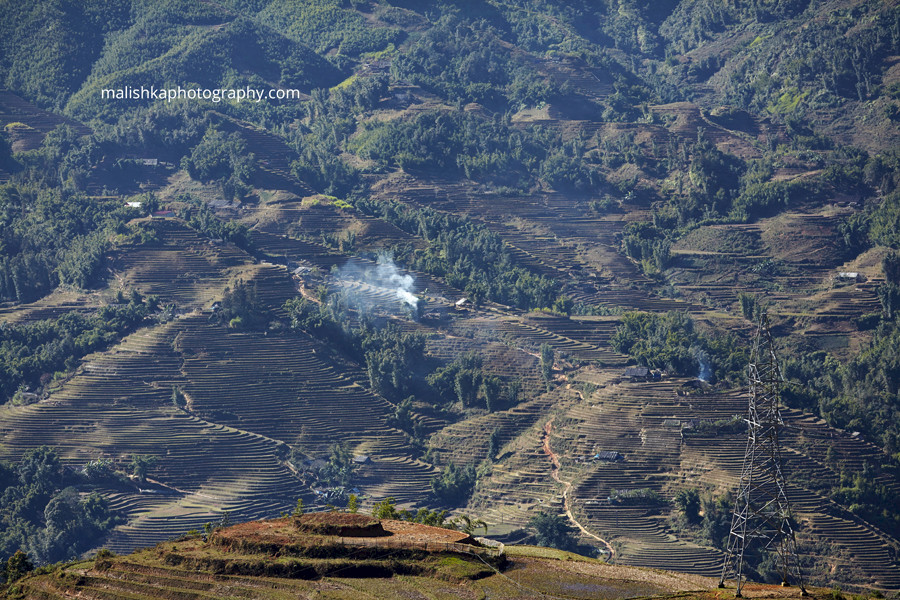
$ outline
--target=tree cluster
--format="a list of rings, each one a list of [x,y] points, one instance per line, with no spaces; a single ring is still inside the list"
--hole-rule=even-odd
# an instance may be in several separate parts
[[[464,103],[474,102],[493,108],[534,106],[551,98],[553,94],[551,86],[526,65],[525,61],[503,46],[495,30],[484,20],[465,20],[448,13],[438,20],[402,54],[397,57],[392,65],[393,73],[398,79],[410,82],[437,93],[453,102]]]
[[[728,496],[718,496],[701,492],[695,488],[683,488],[677,493],[673,501],[676,508],[680,525],[697,536],[700,542],[722,550],[727,546],[732,517],[732,499]]]
[[[529,519],[528,526],[535,531],[534,539],[536,545],[577,553],[590,554],[590,548],[579,544],[577,529],[571,525],[565,516],[558,514],[553,514],[542,511]]]
[[[256,160],[254,154],[247,151],[246,144],[238,133],[227,134],[211,126],[200,141],[181,162],[181,166],[195,179],[205,182],[216,181],[220,183],[226,199],[245,196],[249,191],[250,180],[256,168]]]
[[[12,182],[0,185],[0,301],[28,302],[47,294],[61,283],[81,288],[90,287],[99,283],[110,237],[122,230],[128,220],[140,215],[139,210],[126,206],[124,202],[103,198],[92,198],[76,189],[83,176],[74,174],[90,172],[91,162],[82,163],[73,159],[90,142],[76,137],[69,128],[62,127],[46,137],[40,149],[15,155],[26,167]]]
[[[187,225],[208,239],[227,241],[233,243],[238,247],[248,251],[252,250],[252,239],[247,226],[236,221],[219,219],[205,202],[196,200],[188,195],[181,195],[178,199],[194,206],[185,214]]]
[[[418,208],[396,202],[380,202],[369,200],[358,200],[355,206],[364,213],[379,217],[416,236],[425,239],[428,244],[423,250],[407,246],[395,248],[396,258],[411,268],[444,278],[449,284],[465,291],[470,300],[477,303],[487,300],[516,306],[525,309],[551,307],[559,295],[559,284],[514,263],[501,237],[489,230],[486,226],[474,223],[464,217],[439,212],[429,208]]]
[[[731,336],[708,336],[696,330],[692,319],[686,313],[672,312],[660,314],[633,312],[624,315],[610,343],[615,350],[629,355],[642,365],[650,368],[666,370],[670,375],[691,376],[700,376],[705,366],[709,371],[709,381],[741,381],[749,358],[749,352]]]
[[[432,491],[437,498],[446,505],[453,506],[462,505],[466,503],[474,490],[476,479],[476,473],[474,465],[470,464],[463,467],[456,466],[452,461],[443,470],[440,475],[433,477],[430,483]]]
[[[57,453],[46,446],[25,452],[19,463],[14,465],[0,464],[0,556],[12,557],[17,550],[24,550],[33,564],[44,564],[75,558],[82,552],[96,545],[111,528],[122,521],[109,510],[105,500],[97,493],[82,496],[73,486],[85,483],[81,476],[64,468]]]

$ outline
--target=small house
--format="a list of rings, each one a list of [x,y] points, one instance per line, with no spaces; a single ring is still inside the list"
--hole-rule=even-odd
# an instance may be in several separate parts
[[[598,460],[610,462],[615,462],[624,461],[625,457],[617,451],[600,451],[595,454],[593,458],[595,461]]]
[[[38,402],[41,398],[39,394],[31,392],[17,392],[16,395],[21,402],[26,404],[30,404]]]
[[[859,272],[852,271],[850,272],[840,272],[833,278],[836,282],[841,283],[861,283],[866,281],[865,276]]]
[[[371,458],[367,455],[358,455],[353,457],[353,463],[359,465],[367,465],[372,464]]]
[[[318,459],[308,459],[303,461],[304,470],[313,472],[317,472],[326,466],[329,462],[325,460],[320,458]]]
[[[176,216],[175,212],[171,210],[166,209],[164,210],[160,210],[152,212],[151,215],[154,218],[173,218]]]
[[[639,366],[625,368],[624,377],[629,378],[633,380],[646,380],[650,378],[650,371],[649,367]]]

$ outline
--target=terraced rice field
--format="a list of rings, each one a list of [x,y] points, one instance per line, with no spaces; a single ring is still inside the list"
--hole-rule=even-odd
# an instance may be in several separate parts
[[[804,332],[789,339],[828,349],[850,343],[845,324],[879,308],[876,278],[845,285],[831,281],[843,258],[833,239],[844,212],[803,207],[765,223],[716,225],[696,231],[674,248],[669,298],[650,291],[661,287],[618,251],[625,223],[650,217],[646,206],[625,205],[604,215],[590,211],[587,199],[554,192],[503,195],[482,193],[472,182],[447,179],[440,174],[403,175],[379,185],[379,196],[471,217],[501,237],[515,262],[557,281],[573,301],[607,309],[610,316],[567,317],[489,304],[457,310],[451,305],[466,294],[434,276],[412,272],[414,293],[425,297],[435,314],[418,322],[395,318],[404,330],[424,333],[428,360],[443,365],[470,351],[482,355],[485,373],[522,385],[518,405],[491,413],[479,408],[413,415],[428,437],[429,463],[390,422],[396,406],[370,389],[365,371],[311,336],[281,331],[238,331],[216,324],[209,307],[239,280],[254,286],[266,310],[280,318],[284,301],[302,292],[311,298],[318,284],[352,295],[384,319],[404,313],[395,291],[351,274],[373,267],[372,252],[398,244],[426,244],[384,221],[309,199],[313,191],[289,172],[295,153],[280,139],[219,114],[222,127],[241,134],[260,161],[257,186],[279,192],[243,207],[239,218],[251,228],[255,257],[227,243],[210,242],[178,220],[152,220],[157,241],[119,246],[111,260],[117,287],[139,289],[177,307],[174,321],[146,327],[107,350],[88,357],[57,393],[32,406],[0,408],[0,458],[13,459],[38,444],[56,446],[69,466],[104,457],[123,467],[138,453],[159,458],[146,483],[112,483],[101,491],[129,521],[115,530],[106,545],[119,553],[174,536],[230,513],[232,521],[276,516],[312,494],[288,459],[291,447],[311,457],[324,457],[335,441],[371,458],[354,481],[370,503],[389,496],[406,506],[429,504],[430,479],[447,463],[480,465],[482,475],[466,511],[506,530],[523,526],[539,511],[563,512],[563,482],[572,482],[567,504],[583,527],[615,544],[617,563],[716,576],[722,556],[673,527],[668,499],[689,486],[721,494],[736,486],[747,440],[743,433],[698,433],[697,424],[743,414],[747,404],[743,390],[713,392],[684,378],[637,382],[622,377],[629,360],[609,347],[623,310],[686,311],[711,321],[735,321],[737,292],[758,293],[763,278],[777,312],[804,323]],[[807,414],[788,410],[784,440],[787,469],[805,475],[790,482],[802,545],[834,548],[833,556],[820,556],[834,582],[852,578],[888,589],[900,589],[897,540],[829,500],[830,490],[841,482],[836,462],[853,471],[881,458],[880,450]],[[702,125],[708,138],[752,156],[754,149],[741,134],[712,125],[694,105],[653,107],[669,124],[607,124],[560,119],[565,108],[549,109],[546,123],[569,137],[586,132],[597,145],[624,135],[647,147],[694,139]],[[104,302],[101,294],[59,298],[0,310],[3,320],[26,322],[72,310],[88,311]],[[547,65],[567,74],[591,97],[603,97],[609,86],[584,68]],[[608,501],[615,491],[637,489],[656,491],[664,502],[627,505]],[[539,348],[547,343],[557,355],[549,387],[540,374]],[[887,472],[877,482],[900,495],[899,479]],[[299,264],[310,269],[312,286],[287,271]],[[335,239],[353,233],[355,250],[338,251]],[[604,450],[621,453],[622,461],[594,460]],[[560,458],[558,473],[547,454],[548,443]],[[488,456],[490,436],[499,436],[498,453]],[[184,406],[172,404],[173,388],[184,396]],[[141,585],[138,575],[123,572],[120,578]]]
[[[259,518],[288,508],[304,492],[279,457],[283,452],[277,440],[205,420],[177,409],[171,402],[171,387],[183,383],[178,356],[172,350],[172,339],[177,327],[171,324],[149,331],[145,330],[131,335],[111,351],[89,357],[77,374],[47,401],[20,408],[3,407],[0,422],[0,443],[3,459],[12,459],[27,449],[44,444],[58,448],[65,463],[77,468],[90,460],[107,457],[123,467],[133,455],[157,456],[158,464],[151,472],[151,485],[135,483],[117,490],[114,501],[131,519],[112,534],[108,545],[124,551],[155,540],[166,539],[219,517],[227,509],[235,519]]]
[[[232,278],[238,277],[246,268],[253,268],[247,255],[230,244],[215,245],[200,236],[177,219],[158,219],[149,223],[159,239],[155,242],[123,247],[113,259],[113,270],[120,273],[118,280],[121,286],[137,289],[146,295],[157,294],[163,303],[175,302],[179,310],[189,310],[208,307],[214,299],[221,298],[222,288],[230,284]]]
[[[583,526],[623,545],[617,559],[620,563],[651,567],[675,564],[680,571],[715,576],[722,563],[720,551],[680,539],[665,518],[666,512],[650,504],[643,506],[627,506],[606,501],[614,490],[646,488],[670,499],[680,489],[687,487],[724,491],[734,489],[738,481],[746,445],[746,433],[695,434],[685,426],[693,426],[701,419],[722,420],[743,412],[747,400],[741,392],[706,394],[683,388],[683,379],[657,382],[612,384],[596,392],[587,402],[577,404],[556,418],[560,438],[553,445],[566,449],[563,476],[578,482],[574,491],[576,514],[583,515]],[[837,484],[838,474],[818,461],[829,447],[842,448],[841,455],[860,464],[875,457],[877,450],[848,435],[832,431],[799,411],[788,411],[785,415],[788,426],[784,439],[789,486],[788,491],[800,523],[798,538],[801,544],[814,540],[841,549],[837,557],[823,557],[838,571],[850,569],[872,584],[890,589],[897,585],[900,572],[891,565],[890,549],[896,542],[875,527],[844,511],[827,498],[831,486]],[[590,456],[605,449],[622,453],[623,462],[590,461]],[[896,486],[896,479],[885,477],[884,485]]]
[[[69,125],[78,135],[86,135],[90,133],[90,129],[84,125],[75,121],[41,109],[17,95],[7,90],[0,90],[0,128],[12,123],[23,123],[26,128],[13,128],[10,141],[15,151],[31,150],[40,147],[45,135],[60,125]]]

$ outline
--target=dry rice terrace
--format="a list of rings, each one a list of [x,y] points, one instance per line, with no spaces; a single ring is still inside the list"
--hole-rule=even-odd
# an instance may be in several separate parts
[[[707,600],[721,597],[724,591],[716,589],[717,580],[656,570],[607,565],[598,561],[546,548],[509,546],[502,549],[481,546],[478,541],[457,532],[396,521],[381,521],[355,514],[329,513],[299,517],[297,524],[290,519],[253,522],[215,531],[206,541],[198,533],[123,556],[104,553],[91,560],[65,565],[46,575],[28,576],[15,583],[15,597],[51,600],[59,598],[157,598],[169,599],[314,597],[332,599],[355,598],[558,598],[562,599],[687,598]],[[764,599],[797,597],[797,589],[748,584],[743,590],[746,597]],[[825,598],[831,591],[812,589],[811,598]],[[310,526],[329,527],[329,534],[310,533]]]

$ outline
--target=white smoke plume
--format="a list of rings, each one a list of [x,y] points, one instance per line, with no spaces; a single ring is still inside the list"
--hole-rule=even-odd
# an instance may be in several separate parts
[[[708,353],[704,350],[695,350],[695,357],[698,361],[699,367],[698,379],[704,382],[709,382],[712,375],[712,371],[711,364]]]
[[[394,297],[415,316],[419,306],[419,299],[413,293],[415,280],[412,275],[401,270],[388,253],[378,254],[376,265],[355,259],[351,259],[336,272],[337,283],[343,287],[343,292],[347,298],[349,304],[364,312],[376,307],[384,311],[392,307],[378,301],[376,297],[353,285],[353,282],[358,282]]]
[[[386,254],[379,254],[375,274],[376,285],[382,287],[393,288],[398,298],[407,304],[413,309],[417,308],[419,300],[412,292],[415,280],[410,274],[402,274],[390,256]]]

